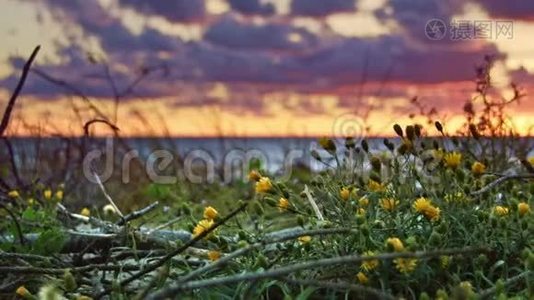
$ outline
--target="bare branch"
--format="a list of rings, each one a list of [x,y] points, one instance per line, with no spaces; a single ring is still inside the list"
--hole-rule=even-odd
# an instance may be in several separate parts
[[[154,209],[160,204],[157,201],[142,209],[133,212],[127,215],[120,219],[117,223],[117,225],[121,226],[132,220],[136,219],[150,212]]]
[[[520,175],[507,175],[499,178],[485,186],[479,190],[470,193],[474,196],[482,194],[486,192],[500,184],[505,182],[506,181],[510,180],[527,179],[534,179],[534,174],[524,174]]]
[[[388,294],[382,292],[374,288],[368,287],[361,285],[342,282],[333,282],[314,280],[300,280],[288,278],[283,278],[282,280],[292,284],[307,286],[321,287],[322,288],[344,290],[348,290],[358,292],[366,295],[371,296],[376,299],[396,299],[396,298]]]
[[[443,255],[449,255],[487,252],[488,248],[470,247],[457,249],[446,249],[434,251],[402,252],[389,253],[375,256],[364,256],[356,255],[342,256],[330,258],[307,261],[301,263],[293,264],[269,270],[264,270],[260,272],[249,272],[231,276],[215,278],[176,284],[149,295],[148,299],[165,299],[174,295],[181,291],[185,291],[219,285],[229,284],[246,281],[253,281],[270,278],[278,278],[299,271],[321,267],[336,265],[340,264],[355,263],[373,259],[386,260],[398,258],[410,258],[419,259],[435,257]]]
[[[8,103],[1,122],[0,125],[0,136],[3,136],[6,129],[9,123],[9,120],[16,101],[20,93],[25,82],[31,66],[40,49],[40,47],[38,44],[33,51],[29,59],[27,60],[25,65],[24,65],[21,77]]]

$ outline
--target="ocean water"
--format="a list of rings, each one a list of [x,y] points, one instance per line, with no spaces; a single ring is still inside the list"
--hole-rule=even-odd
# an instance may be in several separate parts
[[[83,158],[93,154],[105,159],[113,158],[115,162],[120,162],[130,155],[138,157],[145,161],[154,163],[163,157],[185,165],[208,164],[218,169],[222,169],[255,159],[261,160],[263,168],[272,173],[282,173],[292,166],[297,165],[304,166],[316,171],[326,168],[325,164],[318,161],[311,156],[312,149],[325,154],[319,147],[316,138],[129,138],[120,140],[109,138],[93,138],[85,142],[84,156],[81,151],[83,143],[83,138],[10,138],[9,142],[13,156],[12,163],[10,151],[5,143],[0,142],[0,166],[5,166],[14,163],[24,172],[34,166],[46,161],[49,168],[65,166],[61,163],[68,160],[80,162]],[[371,150],[386,150],[382,138],[372,138],[366,139]],[[517,140],[528,147],[532,147],[534,139],[529,138]],[[338,150],[343,151],[343,140],[337,140]],[[394,138],[389,140],[398,145],[400,140]],[[446,143],[451,150],[453,147],[449,139]],[[526,152],[532,154],[531,148]]]
[[[325,165],[316,161],[311,155],[313,149],[320,151],[316,138],[127,138],[120,141],[110,138],[93,138],[85,142],[86,155],[95,151],[101,151],[104,156],[113,156],[109,153],[119,153],[117,159],[123,159],[126,153],[134,154],[144,160],[153,160],[162,155],[170,156],[173,160],[190,163],[210,163],[217,167],[254,159],[260,159],[264,168],[273,173],[281,172],[285,165],[301,165],[316,170],[323,169]],[[67,156],[71,159],[80,155],[83,142],[82,138],[10,138],[14,163],[21,167],[36,164],[43,160],[65,160]],[[9,164],[9,151],[3,142],[0,146],[0,165]],[[381,139],[369,139],[370,147],[374,149],[385,149]],[[339,143],[341,152],[343,143],[341,139]]]

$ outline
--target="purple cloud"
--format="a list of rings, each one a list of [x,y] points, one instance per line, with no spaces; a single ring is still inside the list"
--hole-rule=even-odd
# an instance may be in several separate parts
[[[425,34],[426,24],[433,19],[438,19],[444,22],[447,27],[450,25],[451,19],[454,14],[460,13],[465,2],[460,0],[445,1],[435,0],[390,0],[389,3],[392,9],[391,15],[387,13],[387,9],[381,9],[376,12],[377,17],[383,20],[392,19],[399,23],[407,32],[411,37],[425,43],[434,44],[440,44],[444,45],[452,41],[448,38],[449,32],[445,33],[448,35],[442,41],[430,40]]]
[[[158,72],[150,76],[133,90],[133,96],[144,97],[154,97],[178,95],[182,92],[180,85],[196,88],[200,91],[198,96],[199,102],[211,103],[215,101],[202,94],[205,87],[214,82],[222,82],[232,87],[232,100],[229,104],[253,110],[258,108],[258,93],[286,89],[303,93],[327,91],[346,85],[357,85],[364,74],[368,82],[380,82],[384,80],[416,84],[466,81],[473,79],[473,66],[482,59],[484,54],[498,54],[497,48],[482,41],[450,41],[434,44],[427,40],[413,38],[417,34],[424,36],[425,17],[447,17],[457,11],[459,6],[424,0],[390,0],[395,14],[383,18],[394,17],[407,30],[397,34],[372,38],[349,38],[337,36],[322,36],[313,34],[304,29],[295,27],[284,20],[267,18],[262,25],[253,24],[248,17],[237,18],[232,12],[210,22],[202,41],[185,42],[152,28],[143,28],[140,34],[133,34],[124,26],[119,18],[111,15],[97,1],[65,0],[50,0],[47,4],[65,23],[67,29],[72,25],[80,26],[85,35],[97,38],[109,58],[110,71],[119,90],[123,90],[136,80],[138,70],[144,66],[166,66],[168,73]],[[65,59],[62,65],[41,65],[37,68],[55,77],[66,80],[89,96],[100,97],[112,97],[112,91],[102,65],[93,65],[88,62],[82,45],[69,45],[59,55]],[[65,90],[54,86],[32,74],[23,92],[38,96],[51,98],[66,94]],[[322,9],[325,14],[344,7],[336,1],[321,1],[318,5],[333,5]],[[18,77],[14,74],[0,81],[0,87],[12,88]],[[177,105],[194,105],[194,99],[175,103]],[[13,59],[9,62],[15,67],[19,67],[23,60]],[[124,66],[128,66],[130,70],[124,72]],[[300,38],[288,38],[292,35]]]
[[[267,16],[275,14],[275,8],[273,4],[269,3],[264,4],[260,3],[260,0],[228,0],[231,8],[244,14],[252,14],[263,15]]]
[[[488,12],[491,16],[496,18],[515,19],[527,20],[531,21],[534,20],[534,1],[514,0],[503,1],[495,0],[479,0],[478,3],[482,5]]]
[[[355,11],[356,9],[356,0],[293,0],[291,3],[291,10],[292,14],[297,15],[312,16],[319,17],[338,12]]]
[[[133,8],[142,14],[155,15],[161,16],[172,22],[189,22],[198,20],[203,18],[205,14],[205,5],[204,0],[174,0],[170,1],[166,0],[119,0],[120,4],[124,6]]]
[[[257,25],[238,21],[235,17],[226,16],[210,27],[204,35],[204,39],[212,43],[223,46],[233,48],[265,50],[289,50],[308,49],[313,46],[317,41],[316,37],[304,29],[291,27],[292,25],[268,23],[264,25]],[[301,40],[296,42],[290,40],[290,34],[297,34]]]

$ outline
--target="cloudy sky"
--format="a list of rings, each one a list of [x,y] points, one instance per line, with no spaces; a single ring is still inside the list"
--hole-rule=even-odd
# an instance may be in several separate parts
[[[534,89],[534,0],[471,0],[199,0],[0,0],[0,110],[4,107],[18,79],[22,65],[36,44],[43,45],[18,104],[10,130],[11,134],[80,134],[83,123],[96,117],[104,117],[117,124],[125,135],[225,136],[312,136],[336,134],[366,124],[373,134],[390,133],[392,123],[409,123],[408,115],[417,111],[409,100],[416,96],[427,109],[436,108],[451,128],[460,124],[462,104],[473,96],[475,68],[486,54],[497,58],[492,74],[498,94],[510,96],[510,82],[517,82],[528,95]],[[533,124],[534,106],[527,96],[522,103],[511,108],[518,129],[524,133]],[[103,127],[97,129],[97,133],[107,133]],[[445,24],[445,32],[440,31],[439,24]]]

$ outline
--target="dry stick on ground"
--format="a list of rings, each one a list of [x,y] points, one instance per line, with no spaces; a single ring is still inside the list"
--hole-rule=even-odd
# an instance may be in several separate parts
[[[171,296],[176,296],[177,292],[209,287],[217,285],[231,284],[246,281],[253,281],[270,278],[278,278],[299,271],[342,264],[353,263],[376,259],[381,260],[388,260],[398,258],[410,258],[419,259],[435,257],[443,255],[454,255],[459,254],[489,252],[489,249],[484,247],[468,247],[457,249],[448,249],[432,251],[404,252],[390,253],[372,256],[367,256],[353,255],[307,261],[259,272],[251,272],[235,275],[176,284],[149,295],[148,299],[164,299]]]
[[[146,235],[150,235],[155,232],[163,229],[167,227],[172,225],[182,219],[182,217],[177,217],[163,224],[159,225],[154,228],[153,228],[146,232]]]
[[[120,219],[124,219],[124,216],[112,199],[106,191],[104,186],[99,176],[94,171],[92,172],[97,184],[101,190],[107,200],[110,204],[114,208],[116,213],[122,218]]]
[[[488,191],[496,186],[509,180],[526,179],[534,179],[534,174],[524,174],[520,175],[507,175],[499,178],[485,186],[479,190],[473,192],[470,194],[474,196],[482,194]]]
[[[322,288],[342,290],[348,290],[357,292],[361,293],[365,295],[372,296],[376,299],[393,299],[391,300],[397,299],[392,296],[374,288],[368,287],[361,285],[342,282],[333,282],[314,280],[300,280],[287,278],[280,279],[291,284],[305,286],[321,287]]]
[[[3,136],[8,125],[10,117],[16,101],[20,93],[25,82],[31,66],[40,49],[40,46],[36,46],[23,68],[22,74],[16,87],[8,103],[1,122],[0,125],[0,136]]]
[[[332,228],[328,229],[300,230],[274,237],[265,238],[261,241],[237,250],[224,256],[211,264],[205,266],[190,272],[184,276],[177,279],[176,284],[177,284],[189,281],[199,276],[217,268],[236,258],[244,255],[249,252],[267,245],[268,244],[280,243],[285,241],[294,240],[302,236],[309,236],[348,233],[353,230],[349,228]]]
[[[534,274],[533,272],[529,271],[525,271],[525,272],[510,278],[504,282],[504,286],[510,285],[519,281],[523,279],[527,279],[528,281],[528,276]],[[484,290],[479,293],[480,299],[486,299],[488,298],[497,292],[497,288],[498,287],[494,286],[490,288],[485,290]],[[531,282],[533,281],[529,281],[527,282]]]
[[[156,270],[160,267],[164,265],[170,260],[177,255],[183,252],[205,237],[209,235],[213,231],[220,226],[224,224],[231,219],[241,212],[247,207],[248,203],[243,203],[243,204],[223,218],[216,223],[212,226],[193,238],[183,245],[177,248],[155,263],[147,266],[142,270],[128,278],[120,282],[120,286],[123,287],[135,280],[136,280]],[[94,296],[98,299],[111,292],[111,288],[107,288],[102,292]]]
[[[119,220],[116,224],[119,226],[125,225],[127,223],[132,220],[139,218],[155,209],[159,204],[159,202],[157,201],[142,209],[133,212],[125,216]]]
[[[22,253],[5,252],[2,250],[0,250],[0,259],[4,258],[9,259],[16,259],[18,258],[26,260],[32,260],[49,261],[55,259],[52,257],[48,256],[44,256],[32,254]]]
[[[102,271],[127,271],[138,270],[142,268],[142,266],[138,264],[120,265],[99,264],[89,265],[80,267],[66,268],[43,268],[37,267],[5,266],[0,266],[0,273],[5,274],[40,274],[59,275],[63,275],[67,269],[73,273],[82,273],[91,271],[95,270]]]

